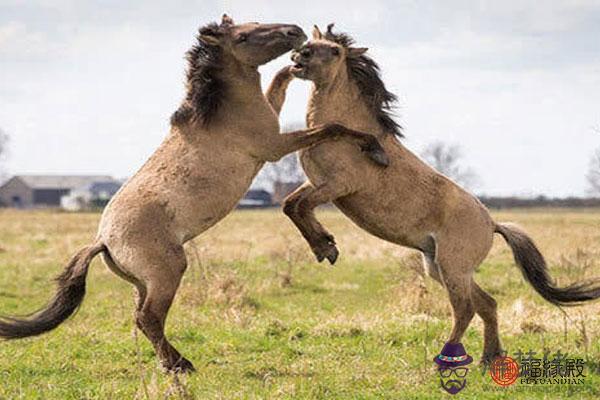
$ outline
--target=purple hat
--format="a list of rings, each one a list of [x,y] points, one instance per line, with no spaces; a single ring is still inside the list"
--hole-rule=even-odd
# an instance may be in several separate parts
[[[444,346],[440,354],[436,356],[433,360],[437,364],[443,367],[454,367],[466,365],[471,364],[473,360],[471,356],[466,353],[464,346],[460,343],[453,343],[447,342]]]

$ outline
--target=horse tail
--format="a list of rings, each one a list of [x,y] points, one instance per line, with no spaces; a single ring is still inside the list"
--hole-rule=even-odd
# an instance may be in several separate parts
[[[525,278],[542,297],[551,303],[560,306],[575,305],[600,298],[600,280],[596,278],[571,284],[565,287],[557,287],[554,283],[549,274],[546,262],[533,241],[522,229],[513,224],[505,223],[497,223],[495,227],[495,232],[500,233],[504,238],[512,250],[515,261]]]
[[[28,317],[23,318],[11,317],[0,317],[0,338],[9,339],[23,338],[38,335],[54,329],[63,322],[76,311],[82,302],[85,294],[86,277],[91,260],[98,254],[106,250],[106,246],[99,241],[82,249],[72,258],[62,274],[56,278],[57,290],[52,300],[43,308]]]

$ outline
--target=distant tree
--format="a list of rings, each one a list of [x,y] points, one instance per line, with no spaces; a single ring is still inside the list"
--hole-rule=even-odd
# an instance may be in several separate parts
[[[586,175],[586,179],[588,184],[588,188],[587,192],[592,196],[596,196],[600,195],[600,148],[595,150],[590,160],[587,174]]]
[[[274,163],[269,163],[265,168],[263,173],[264,179],[272,184],[276,182],[294,182],[303,181],[306,177],[302,168],[297,154],[293,153],[287,155],[280,160]]]
[[[587,193],[593,196],[600,196],[600,147],[592,154],[589,164],[588,171],[586,175],[586,179],[588,184]],[[600,127],[596,127],[592,129],[600,134]]]
[[[0,128],[0,157],[4,155],[6,149],[6,145],[8,138],[7,134]]]
[[[463,155],[459,146],[455,144],[450,144],[440,141],[436,141],[427,146],[421,156],[433,167],[441,173],[467,188],[471,188],[477,184],[478,178],[475,172],[470,168],[462,166]]]
[[[274,186],[276,182],[287,182],[285,183],[304,181],[306,178],[298,157],[297,153],[293,153],[287,155],[275,163],[268,163],[261,172],[259,179],[262,182],[266,183],[272,187]],[[283,131],[287,132],[303,128],[302,124],[292,124],[284,127]]]
[[[0,127],[0,162],[1,162],[4,157],[6,154],[7,147],[8,141],[8,136]],[[3,175],[2,167],[0,163],[0,180],[1,182]]]

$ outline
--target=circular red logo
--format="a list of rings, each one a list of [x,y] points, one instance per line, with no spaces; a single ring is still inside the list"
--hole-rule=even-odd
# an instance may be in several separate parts
[[[510,357],[496,357],[490,365],[490,374],[492,378],[498,385],[505,386],[509,386],[515,382],[519,374],[519,369],[518,365],[516,361]]]

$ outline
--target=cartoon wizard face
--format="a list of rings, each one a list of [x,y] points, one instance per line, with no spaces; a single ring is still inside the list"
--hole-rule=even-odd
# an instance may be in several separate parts
[[[438,366],[438,371],[440,378],[441,387],[449,393],[454,395],[462,390],[466,385],[466,376],[468,372],[466,365],[471,364],[474,359],[466,353],[464,346],[460,343],[446,343],[443,348],[440,354],[435,357],[434,361]]]

